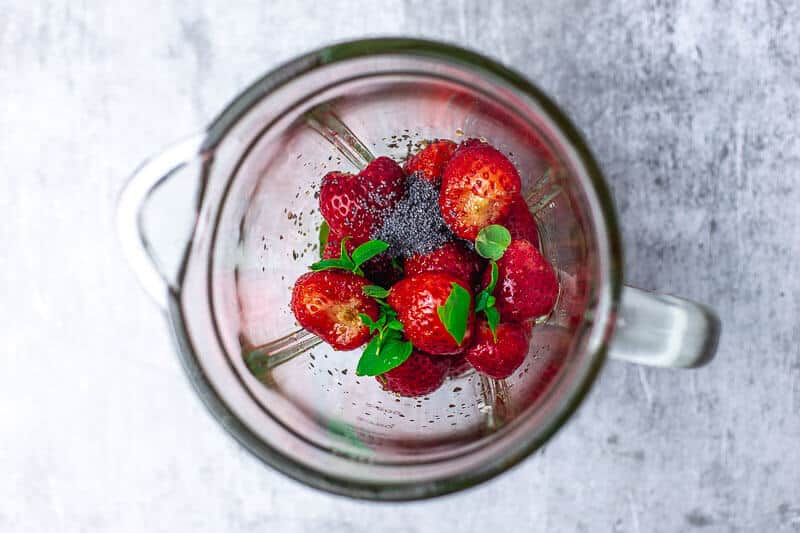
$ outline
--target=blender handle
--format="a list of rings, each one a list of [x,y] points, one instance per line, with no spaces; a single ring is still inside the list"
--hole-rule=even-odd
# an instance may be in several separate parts
[[[116,224],[123,252],[130,266],[134,271],[144,289],[157,304],[165,311],[168,307],[168,295],[175,292],[175,287],[157,266],[156,257],[144,228],[142,217],[143,210],[154,190],[177,171],[192,161],[200,154],[204,134],[196,134],[171,146],[159,154],[144,161],[129,179],[119,196],[116,217]]]
[[[716,350],[721,330],[721,323],[714,311],[700,304],[684,299],[625,286],[623,290],[616,328],[609,350],[609,356],[613,359],[657,367],[688,368],[702,366],[712,359]]]

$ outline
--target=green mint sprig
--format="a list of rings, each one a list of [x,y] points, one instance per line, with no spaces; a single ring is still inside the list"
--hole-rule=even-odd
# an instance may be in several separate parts
[[[375,299],[379,306],[380,312],[379,318],[374,321],[366,314],[359,315],[363,323],[368,327],[371,334],[375,334],[364,350],[356,368],[356,376],[378,376],[398,366],[407,360],[413,349],[411,342],[403,339],[403,325],[397,318],[397,312],[384,301],[391,291],[376,285],[369,285],[362,288],[364,294]]]
[[[498,278],[498,267],[496,261],[490,259],[491,277],[490,282],[487,287],[479,292],[476,298],[476,303],[475,312],[482,312],[486,315],[487,322],[492,333],[495,343],[497,342],[497,336],[496,332],[500,319],[499,312],[495,306],[496,302],[496,298],[493,294]]]
[[[352,255],[348,254],[346,247],[346,241],[351,237],[346,237],[341,240],[340,249],[340,258],[324,259],[311,265],[310,268],[313,271],[319,271],[331,269],[341,269],[349,271],[361,276],[365,275],[360,267],[367,261],[385,251],[389,247],[389,243],[379,240],[370,240],[354,249]]]
[[[496,298],[493,294],[499,275],[496,261],[501,259],[511,242],[510,232],[504,227],[500,225],[491,225],[481,230],[475,241],[475,247],[478,254],[489,260],[491,272],[490,284],[477,294],[475,311],[484,313],[496,344],[497,341],[497,329],[500,319],[499,313],[495,306]]]
[[[437,307],[437,313],[442,323],[459,346],[462,344],[466,331],[472,297],[469,291],[459,284],[453,281],[451,291],[445,304]]]

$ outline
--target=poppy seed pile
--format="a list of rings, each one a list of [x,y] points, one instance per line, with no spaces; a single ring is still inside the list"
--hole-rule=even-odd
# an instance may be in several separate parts
[[[382,240],[391,245],[387,252],[393,258],[407,258],[415,254],[424,254],[434,251],[455,237],[442,218],[438,204],[439,189],[418,175],[412,174],[407,179],[406,193],[385,218],[383,224],[373,233],[372,238]]]

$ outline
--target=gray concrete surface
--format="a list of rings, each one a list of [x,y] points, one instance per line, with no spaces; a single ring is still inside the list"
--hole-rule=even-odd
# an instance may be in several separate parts
[[[800,3],[760,1],[370,2],[159,1],[6,2],[0,7],[0,249],[0,357],[0,531],[247,532],[605,531],[626,532],[726,531],[800,531],[800,186]],[[204,125],[240,88],[265,70],[309,48],[338,39],[375,34],[421,35],[471,46],[523,71],[562,104],[589,138],[611,182],[624,227],[629,283],[704,300],[719,309],[725,328],[717,361],[699,371],[662,371],[611,362],[577,416],[539,454],[492,482],[458,495],[408,505],[379,505],[347,500],[312,491],[265,468],[229,438],[205,412],[180,371],[162,317],[138,287],[121,258],[112,225],[115,196],[128,173],[146,155]]]

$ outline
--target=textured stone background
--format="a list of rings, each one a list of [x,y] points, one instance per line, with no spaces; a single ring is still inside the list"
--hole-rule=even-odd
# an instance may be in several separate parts
[[[290,1],[6,1],[0,2],[0,280],[0,531],[220,532],[225,531],[327,532],[520,531],[800,531],[800,236],[800,3],[774,0],[418,2]],[[375,34],[424,35],[473,47],[519,69],[547,90],[585,131],[609,177],[623,221],[629,283],[708,301],[719,310],[725,327],[717,361],[700,371],[661,371],[611,362],[577,416],[539,453],[514,470],[478,488],[438,500],[402,505],[377,505],[333,497],[307,489],[263,467],[222,431],[201,406],[179,368],[162,317],[139,289],[120,256],[112,225],[115,197],[126,176],[144,156],[202,126],[250,80],[283,60],[331,40]]]

